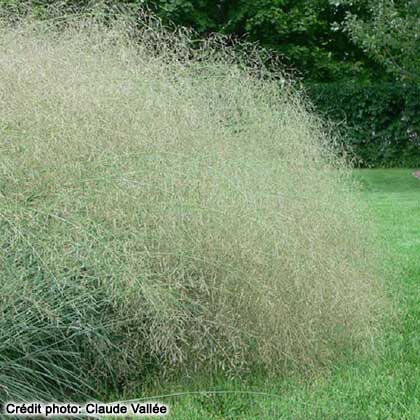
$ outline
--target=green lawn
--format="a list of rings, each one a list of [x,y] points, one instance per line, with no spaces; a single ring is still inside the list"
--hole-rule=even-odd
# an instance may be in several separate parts
[[[356,419],[420,419],[420,181],[412,176],[410,170],[394,169],[390,170],[365,170],[355,171],[355,175],[362,183],[362,199],[366,200],[373,211],[378,223],[382,240],[389,246],[392,252],[392,258],[383,261],[386,267],[391,273],[387,282],[388,293],[398,309],[398,316],[386,328],[384,347],[380,357],[356,361],[339,366],[328,375],[322,374],[310,382],[302,380],[258,379],[254,378],[240,382],[231,382],[224,380],[210,382],[206,380],[191,383],[187,381],[174,385],[141,392],[137,395],[130,393],[125,398],[160,396],[153,399],[169,404],[172,419]],[[197,391],[218,391],[221,393],[205,394]],[[163,396],[169,394],[184,393],[183,395]]]

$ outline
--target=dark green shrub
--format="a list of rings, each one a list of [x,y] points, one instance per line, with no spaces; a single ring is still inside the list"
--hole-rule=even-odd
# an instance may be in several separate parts
[[[359,166],[368,167],[390,167],[399,166],[412,167],[420,165],[420,86],[398,83],[362,84],[354,82],[346,83],[317,84],[309,86],[308,93],[319,112],[341,126],[341,131],[344,139],[356,156]]]

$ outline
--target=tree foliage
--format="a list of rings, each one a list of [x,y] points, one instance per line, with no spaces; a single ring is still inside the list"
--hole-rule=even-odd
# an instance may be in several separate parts
[[[220,32],[238,37],[246,36],[252,41],[256,41],[279,56],[286,67],[297,70],[297,74],[309,80],[330,81],[345,78],[354,78],[365,79],[369,77],[369,72],[378,72],[378,66],[371,62],[361,49],[353,44],[346,33],[332,31],[332,24],[336,21],[343,21],[346,15],[346,9],[336,7],[327,0],[256,0],[251,2],[246,0],[202,0],[198,1],[184,0],[150,0],[145,2],[165,20],[172,21],[177,24],[191,26],[201,33]]]
[[[385,67],[389,73],[402,80],[420,81],[420,0],[361,0],[357,1],[347,0],[335,1],[333,2],[344,7],[350,4],[358,6],[355,12],[347,11],[342,27],[345,32],[349,34],[351,40],[373,59]]]
[[[219,32],[237,38],[247,37],[248,40],[257,42],[278,57],[284,66],[306,80],[322,82],[336,81],[342,79],[355,79],[364,80],[377,77],[382,71],[381,66],[367,55],[360,46],[354,44],[346,32],[333,30],[335,21],[343,24],[351,5],[337,5],[328,0],[152,0],[63,0],[59,1],[49,0],[0,0],[0,5],[18,8],[28,4],[38,13],[51,5],[79,9],[99,4],[105,4],[109,6],[127,6],[138,12],[142,7],[150,9],[165,22],[193,28],[202,37],[214,32]]]

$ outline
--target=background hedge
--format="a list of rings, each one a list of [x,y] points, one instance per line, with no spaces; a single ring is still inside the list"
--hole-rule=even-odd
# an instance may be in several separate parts
[[[339,129],[345,141],[358,159],[358,165],[364,167],[415,167],[420,166],[420,86],[401,83],[379,83],[361,84],[357,82],[312,84],[308,86],[307,90],[311,99],[319,113],[338,124]]]

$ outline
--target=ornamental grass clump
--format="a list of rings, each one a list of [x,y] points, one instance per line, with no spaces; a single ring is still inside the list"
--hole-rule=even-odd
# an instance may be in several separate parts
[[[0,307],[0,393],[2,399],[63,397],[72,391],[89,395],[102,384],[122,387],[147,375],[210,373],[239,374],[257,369],[273,374],[312,370],[331,365],[347,353],[370,348],[378,328],[378,313],[382,296],[368,223],[353,193],[345,162],[334,155],[322,126],[284,77],[265,70],[251,45],[241,55],[217,37],[196,45],[186,31],[168,32],[151,21],[137,22],[135,30],[124,16],[104,23],[97,19],[81,16],[43,22],[28,20],[0,26]]]

